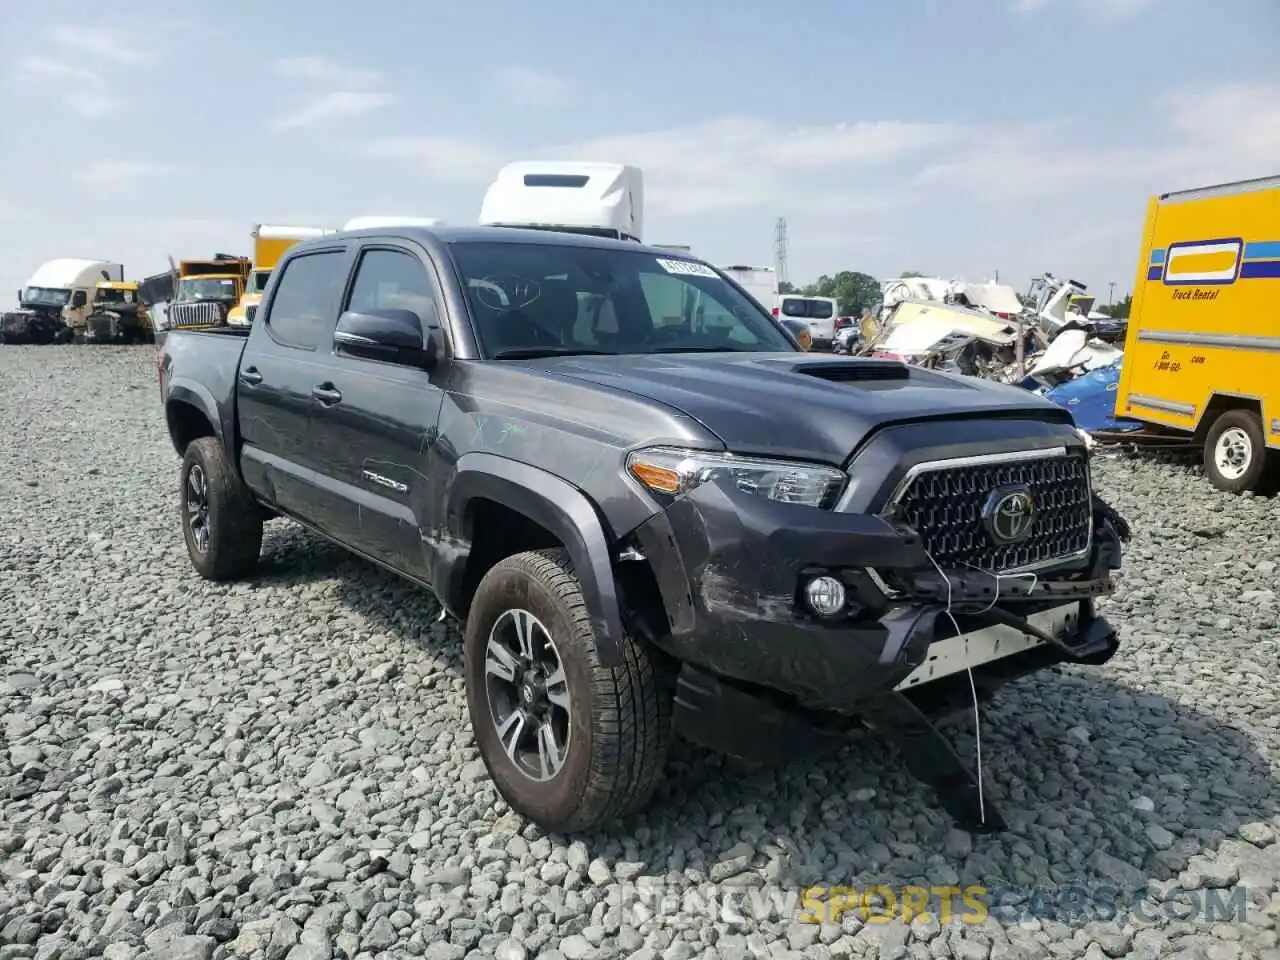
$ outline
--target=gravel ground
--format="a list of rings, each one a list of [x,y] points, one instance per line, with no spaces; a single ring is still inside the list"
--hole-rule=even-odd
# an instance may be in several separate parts
[[[378,958],[845,957],[1278,957],[1280,789],[1270,765],[1280,743],[1273,686],[1279,660],[1274,592],[1279,502],[1221,496],[1190,468],[1171,462],[1101,459],[1098,483],[1135,526],[1124,588],[1107,608],[1124,632],[1125,651],[1104,669],[1054,671],[1009,687],[983,714],[982,756],[1011,832],[984,838],[953,830],[889,749],[868,735],[834,755],[756,771],[683,746],[671,760],[669,781],[645,813],[607,833],[570,841],[532,829],[504,807],[484,773],[467,726],[456,631],[433,623],[433,602],[409,586],[279,521],[268,526],[263,574],[255,583],[223,587],[197,580],[184,553],[176,506],[177,461],[161,423],[151,348],[0,348],[0,958]],[[977,884],[1004,889],[1004,907],[980,923],[876,922],[855,909],[816,925],[797,921],[796,891],[810,884]],[[1112,911],[1086,905],[1077,894],[1149,885],[1149,895]],[[973,747],[972,724],[959,721],[955,740]]]

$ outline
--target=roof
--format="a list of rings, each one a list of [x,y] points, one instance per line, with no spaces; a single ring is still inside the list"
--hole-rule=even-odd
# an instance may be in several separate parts
[[[120,264],[112,261],[76,258],[62,258],[48,261],[40,266],[31,277],[27,284],[39,287],[56,287],[68,284],[79,279],[89,270],[96,272],[104,269],[121,268]],[[100,275],[93,279],[101,279]]]
[[[692,256],[666,248],[641,244],[634,241],[546,229],[493,226],[418,227],[397,225],[381,228],[345,231],[316,240],[306,241],[308,245],[349,236],[399,237],[428,245],[432,240],[446,244],[492,243],[581,247],[647,253],[657,257],[698,260]]]

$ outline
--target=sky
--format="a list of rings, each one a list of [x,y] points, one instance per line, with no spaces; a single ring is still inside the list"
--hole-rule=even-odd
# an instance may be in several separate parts
[[[799,285],[846,268],[891,278],[907,270],[977,282],[997,277],[1021,290],[1044,271],[1086,282],[1102,303],[1133,288],[1147,199],[1151,194],[1280,172],[1280,4],[1273,0],[801,0],[648,0],[643,4],[613,0],[472,0],[468,3],[300,0],[184,6],[141,0],[96,4],[58,0],[0,0],[0,308],[47,258],[79,256],[122,261],[128,279],[158,272],[174,259],[249,252],[255,223],[332,225],[363,214],[433,215],[456,225],[476,222],[485,188],[507,161],[547,159],[631,163],[645,172],[645,241],[685,245],[713,264],[773,264],[776,220],[787,219],[787,279]]]

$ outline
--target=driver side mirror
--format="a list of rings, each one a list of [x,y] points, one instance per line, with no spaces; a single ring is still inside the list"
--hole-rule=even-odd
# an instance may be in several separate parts
[[[73,292],[72,303],[73,308],[80,308],[86,305],[87,301],[87,293],[83,290],[77,290]]]
[[[334,345],[353,355],[428,369],[435,366],[442,354],[439,327],[435,325],[424,326],[421,317],[414,311],[397,308],[384,308],[365,311],[347,311],[339,318],[334,335]]]

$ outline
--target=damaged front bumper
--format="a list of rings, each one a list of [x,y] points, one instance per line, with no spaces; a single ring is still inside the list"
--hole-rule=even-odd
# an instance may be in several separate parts
[[[705,484],[638,528],[633,539],[656,579],[669,623],[651,639],[680,661],[675,718],[677,729],[688,738],[720,752],[767,761],[780,761],[869,724],[897,742],[914,773],[938,789],[943,805],[970,830],[999,828],[999,814],[979,806],[976,782],[928,718],[970,706],[1010,680],[1064,662],[1097,665],[1107,662],[1119,648],[1116,632],[1096,610],[1096,599],[1111,594],[1129,528],[1111,508],[1094,496],[1089,550],[1060,566],[1018,579],[975,570],[942,572],[911,528],[872,514],[840,513],[782,504]],[[838,618],[820,617],[806,606],[805,585],[817,575],[839,578],[849,599]]]

